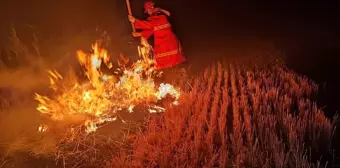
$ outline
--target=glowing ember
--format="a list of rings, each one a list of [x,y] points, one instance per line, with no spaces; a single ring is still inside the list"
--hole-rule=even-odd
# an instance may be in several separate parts
[[[154,68],[154,61],[149,58],[150,48],[147,43],[141,44],[144,46],[139,48],[139,53],[142,59],[139,60],[130,67],[117,69],[114,72],[121,75],[120,77],[104,74],[100,69],[103,61],[109,69],[113,68],[107,51],[103,49],[99,48],[99,41],[92,46],[93,53],[87,54],[82,51],[77,51],[77,57],[81,65],[84,66],[89,82],[81,84],[77,81],[73,81],[71,87],[62,84],[63,78],[57,71],[48,71],[50,80],[51,88],[54,88],[56,94],[51,98],[37,94],[35,98],[39,102],[37,110],[43,114],[50,115],[52,120],[76,120],[84,125],[86,132],[92,132],[98,130],[98,125],[106,122],[115,121],[117,118],[116,113],[123,110],[132,113],[135,107],[139,105],[148,104],[147,108],[150,113],[160,112],[164,112],[165,109],[156,105],[157,101],[161,100],[168,95],[172,96],[175,100],[174,104],[178,104],[178,100],[180,96],[180,91],[170,84],[161,84],[156,88],[153,78],[158,73]],[[43,133],[44,129],[39,127],[39,131]]]
[[[40,132],[44,132],[48,131],[48,126],[47,125],[43,125],[41,124],[38,128],[39,133]]]

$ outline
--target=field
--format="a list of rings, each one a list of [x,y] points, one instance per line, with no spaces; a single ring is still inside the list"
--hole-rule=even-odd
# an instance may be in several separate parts
[[[306,77],[301,76],[286,68],[283,61],[276,57],[246,57],[234,59],[223,59],[208,67],[201,73],[189,73],[187,77],[183,77],[174,69],[165,72],[163,78],[154,80],[168,81],[182,89],[181,95],[178,106],[170,106],[167,100],[162,102],[166,110],[162,113],[153,114],[138,112],[129,114],[121,113],[124,119],[111,123],[90,134],[84,134],[81,128],[71,132],[67,131],[70,124],[66,122],[51,121],[35,109],[37,103],[34,99],[34,92],[50,94],[48,90],[48,80],[45,70],[62,66],[48,63],[39,56],[37,46],[34,55],[24,48],[20,40],[12,34],[12,51],[16,51],[17,60],[35,60],[31,62],[24,62],[19,65],[29,64],[24,66],[13,69],[4,65],[0,70],[1,81],[0,86],[1,99],[0,124],[0,167],[235,167],[324,167],[330,164],[332,154],[331,143],[335,126],[332,120],[325,117],[321,108],[316,105],[318,86]],[[81,76],[76,71],[67,69],[63,75],[70,81]],[[47,123],[55,127],[52,132],[40,132],[36,129],[42,123]]]
[[[326,154],[333,130],[332,123],[323,114],[322,110],[317,107],[313,100],[318,87],[307,79],[299,76],[279,65],[271,63],[267,64],[259,61],[257,66],[245,66],[245,64],[232,63],[218,64],[206,70],[204,74],[193,81],[193,87],[182,99],[183,104],[178,108],[170,109],[162,116],[152,117],[143,131],[134,136],[133,142],[130,151],[123,150],[114,160],[114,166],[119,167],[228,167],[232,166],[241,167],[313,167],[318,165],[309,161]]]

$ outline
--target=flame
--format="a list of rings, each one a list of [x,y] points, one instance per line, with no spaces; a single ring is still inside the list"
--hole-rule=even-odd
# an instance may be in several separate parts
[[[48,126],[46,125],[40,124],[38,128],[38,132],[44,132],[48,131]]]
[[[48,71],[50,82],[50,86],[55,92],[54,97],[49,97],[36,94],[35,98],[39,103],[37,109],[40,113],[50,116],[54,120],[63,120],[80,118],[81,123],[85,126],[85,131],[89,133],[97,130],[102,123],[115,121],[117,118],[116,112],[125,110],[132,113],[135,107],[139,105],[148,104],[147,108],[150,113],[161,112],[165,112],[164,108],[156,105],[159,100],[164,99],[168,94],[175,99],[174,104],[178,104],[178,100],[180,96],[180,90],[171,85],[162,83],[157,87],[153,79],[157,75],[162,74],[155,69],[155,64],[154,60],[150,58],[151,48],[146,41],[142,41],[142,47],[138,47],[139,54],[141,59],[131,65],[132,66],[119,68],[113,71],[116,74],[121,74],[121,76],[105,74],[100,70],[103,62],[109,70],[113,68],[108,52],[104,49],[100,47],[100,41],[97,41],[92,47],[92,53],[86,53],[83,51],[77,51],[77,56],[79,63],[85,68],[88,81],[81,84],[77,81],[73,81],[73,87],[68,87],[62,84],[63,78],[57,71],[51,70]],[[44,130],[39,127],[39,131]]]

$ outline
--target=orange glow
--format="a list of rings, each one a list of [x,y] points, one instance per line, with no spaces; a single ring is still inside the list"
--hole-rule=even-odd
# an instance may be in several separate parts
[[[53,98],[48,97],[37,94],[35,98],[39,103],[37,109],[40,113],[45,114],[50,116],[52,120],[66,120],[66,118],[72,118],[81,116],[86,132],[92,132],[97,130],[99,125],[105,122],[115,121],[117,118],[116,113],[119,111],[126,111],[132,113],[136,105],[148,104],[148,111],[151,113],[160,112],[164,112],[164,108],[157,106],[155,103],[169,95],[175,99],[174,104],[178,104],[178,100],[180,96],[180,90],[169,84],[162,83],[157,87],[152,77],[161,73],[154,69],[154,60],[149,59],[150,49],[146,42],[139,48],[139,52],[141,59],[134,63],[129,67],[121,67],[114,71],[122,76],[116,76],[105,74],[100,70],[102,62],[110,69],[113,67],[110,61],[110,57],[105,49],[99,47],[100,42],[98,40],[92,47],[93,53],[86,53],[83,51],[77,51],[77,57],[80,64],[85,68],[88,82],[84,83],[80,83],[77,81],[72,81],[74,87],[66,87],[61,84],[63,77],[56,71],[48,71],[51,87],[56,92]],[[39,131],[44,129],[39,127]]]

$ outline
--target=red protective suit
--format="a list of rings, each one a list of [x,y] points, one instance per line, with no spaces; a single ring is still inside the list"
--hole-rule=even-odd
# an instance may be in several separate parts
[[[181,63],[185,61],[181,47],[180,43],[176,36],[172,31],[170,23],[168,21],[166,16],[162,15],[154,15],[156,16],[151,16],[145,21],[140,20],[136,19],[134,25],[138,29],[142,29],[141,33],[143,38],[148,39],[153,33],[154,37],[154,57],[156,61],[158,69],[161,69],[171,67]]]

